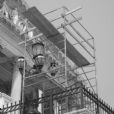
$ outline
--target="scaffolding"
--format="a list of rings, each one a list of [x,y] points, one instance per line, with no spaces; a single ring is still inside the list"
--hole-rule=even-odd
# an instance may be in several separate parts
[[[41,104],[43,107],[43,112],[47,111],[45,105],[48,105],[48,111],[53,114],[53,110],[62,113],[64,109],[66,113],[70,110],[87,108],[93,112],[97,113],[104,112],[112,114],[114,110],[109,106],[102,100],[98,98],[97,88],[96,69],[96,64],[95,49],[94,38],[81,23],[82,18],[80,15],[81,6],[75,9],[70,11],[67,7],[63,6],[65,7],[58,8],[46,13],[42,14],[36,9],[38,8],[29,9],[25,12],[18,16],[19,23],[15,24],[8,16],[0,12],[0,16],[1,26],[4,25],[13,33],[17,36],[16,38],[12,37],[13,40],[15,40],[15,46],[21,47],[24,49],[22,54],[18,56],[24,56],[25,59],[24,64],[23,76],[22,87],[23,85],[22,92],[22,98],[17,105],[16,101],[9,106],[3,106],[2,112],[9,113],[19,111],[23,113],[25,107],[26,109],[26,101],[24,101],[25,96],[24,95],[25,90],[29,89],[32,87],[42,84],[43,88],[44,96],[40,96],[36,99],[32,99],[28,100],[31,106],[36,103],[37,105]],[[45,46],[45,63],[42,69],[42,72],[38,73],[34,73],[33,69],[33,59],[32,61],[33,56],[31,48],[33,44],[38,41],[42,41]],[[42,18],[44,19],[43,23],[45,27],[44,26],[42,30],[42,25],[36,25],[29,19],[35,17],[33,12],[33,17],[29,17],[29,13],[32,13],[32,10],[36,12],[42,17],[38,22],[40,22]],[[48,65],[51,61],[55,61],[56,65],[53,69],[49,69]],[[51,82],[50,86],[46,85],[49,80]],[[27,53],[31,57],[27,59]],[[54,105],[55,102],[61,105]],[[49,28],[45,28],[47,23]],[[50,37],[47,33],[49,32],[49,35],[53,35]],[[47,29],[50,29],[46,31],[42,31]],[[54,32],[56,34],[50,34]],[[44,87],[49,86],[46,88]],[[59,108],[57,108],[60,107],[60,111]]]
[[[57,73],[59,74],[54,77],[50,77],[50,80],[55,80],[61,85],[63,85],[63,87],[67,86],[68,81],[67,76],[68,70],[72,76],[73,75],[72,77],[76,76],[78,78],[78,82],[79,80],[83,82],[85,86],[89,88],[95,93],[97,92],[96,70],[96,65],[95,51],[94,38],[81,23],[80,20],[83,18],[80,16],[75,16],[75,14],[78,14],[81,8],[81,7],[75,9],[70,11],[68,8],[64,7],[62,7],[43,14],[52,24],[62,35],[64,38],[65,39],[58,42],[59,43],[64,42],[64,48],[60,49],[52,42],[48,39],[46,37],[39,29],[31,24],[29,20],[29,22],[32,26],[26,33],[30,32],[34,32],[35,35],[27,40],[28,47],[27,47],[29,51],[29,42],[33,40],[41,40],[45,45],[47,54],[53,59],[55,59],[59,65],[56,69],[61,69],[63,66],[65,71],[61,76],[60,74],[62,73]],[[76,49],[88,60],[90,64],[85,66],[78,67],[77,65],[73,63],[73,61],[66,56],[66,51],[67,47],[66,40],[72,44],[72,46]],[[24,45],[22,44],[26,41],[21,41],[23,42],[19,42],[19,45]],[[59,80],[65,77],[67,77],[61,81]],[[38,31],[37,34],[35,33],[37,28]],[[26,34],[25,33],[21,33],[21,35],[24,34]],[[32,77],[36,77],[34,76],[29,76]],[[59,17],[56,15],[60,15]],[[31,86],[33,85],[35,84],[31,84]],[[35,85],[37,83],[36,81]],[[28,76],[27,79],[29,78]],[[58,71],[60,72],[62,71]],[[58,79],[59,81],[57,81]],[[66,86],[65,84],[66,82]],[[63,50],[65,51],[62,51]],[[47,72],[48,74],[48,71]],[[37,75],[36,76],[37,78]]]
[[[56,29],[62,36],[65,39],[63,39],[56,43],[52,42],[46,35],[29,21],[24,14],[19,15],[19,18],[23,21],[24,27],[20,30],[19,26],[17,25],[12,21],[5,16],[1,15],[1,21],[12,29],[14,33],[20,37],[19,41],[17,42],[19,46],[23,47],[25,50],[31,57],[32,59],[31,45],[39,40],[43,42],[45,46],[46,57],[52,60],[55,60],[58,64],[56,68],[50,71],[44,68],[42,73],[28,76],[26,77],[25,78],[23,83],[26,83],[26,80],[30,80],[37,78],[41,75],[45,73],[48,75],[48,79],[52,81],[53,81],[60,87],[64,88],[70,86],[72,86],[72,84],[67,85],[74,79],[77,80],[74,82],[78,82],[81,81],[85,86],[89,88],[95,93],[97,93],[96,69],[96,64],[95,49],[94,38],[81,23],[82,18],[79,13],[81,9],[81,7],[75,9],[70,11],[67,7],[63,6],[65,7],[58,8],[51,11],[43,14],[43,15]],[[88,64],[82,64],[77,65],[72,59],[67,56],[67,53],[68,45],[71,45],[73,49],[77,50],[86,60]],[[52,77],[50,73],[50,72],[54,70],[58,70],[56,76]],[[39,83],[40,82],[36,82],[28,85],[25,85],[25,88],[32,86]],[[63,48],[59,48],[59,46],[62,42],[65,46]],[[74,58],[80,61],[81,61],[79,57],[77,56],[79,58]],[[4,17],[5,21],[5,23],[3,19]]]

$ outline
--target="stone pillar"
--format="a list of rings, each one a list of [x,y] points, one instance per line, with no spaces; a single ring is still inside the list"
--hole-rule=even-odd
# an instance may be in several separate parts
[[[14,65],[13,74],[12,85],[11,92],[11,96],[14,101],[19,102],[20,99],[21,101],[21,86],[22,76],[17,65],[16,64]]]

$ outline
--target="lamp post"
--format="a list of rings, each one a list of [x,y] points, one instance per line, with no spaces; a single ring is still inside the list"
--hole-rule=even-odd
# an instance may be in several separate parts
[[[34,68],[40,71],[41,73],[41,70],[44,64],[45,58],[44,54],[45,54],[44,44],[42,42],[38,42],[32,45],[32,47],[33,59],[35,63]]]
[[[24,64],[25,60],[24,57],[19,57],[17,61],[17,64],[22,77],[21,80],[21,102],[24,102],[24,86],[23,88],[24,78],[23,77],[24,73],[23,73],[25,69],[24,70],[24,66],[25,62]]]

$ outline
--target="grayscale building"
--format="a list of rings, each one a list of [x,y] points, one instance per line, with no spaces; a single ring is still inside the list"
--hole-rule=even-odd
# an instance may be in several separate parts
[[[82,18],[80,15],[75,15],[76,13],[78,14],[81,7],[71,10],[66,7],[62,7],[43,14],[35,7],[29,7],[27,3],[23,0],[1,0],[0,3],[0,105],[1,111],[0,113],[7,114],[11,113],[12,114],[114,114],[114,110],[98,96],[96,74],[96,62],[95,53],[94,38],[84,26],[80,22]]]

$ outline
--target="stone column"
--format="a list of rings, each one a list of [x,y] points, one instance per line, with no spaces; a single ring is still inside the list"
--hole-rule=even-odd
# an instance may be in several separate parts
[[[21,101],[21,86],[22,76],[17,65],[16,64],[14,65],[13,74],[12,85],[11,92],[11,96],[14,101],[19,102],[20,99]]]

